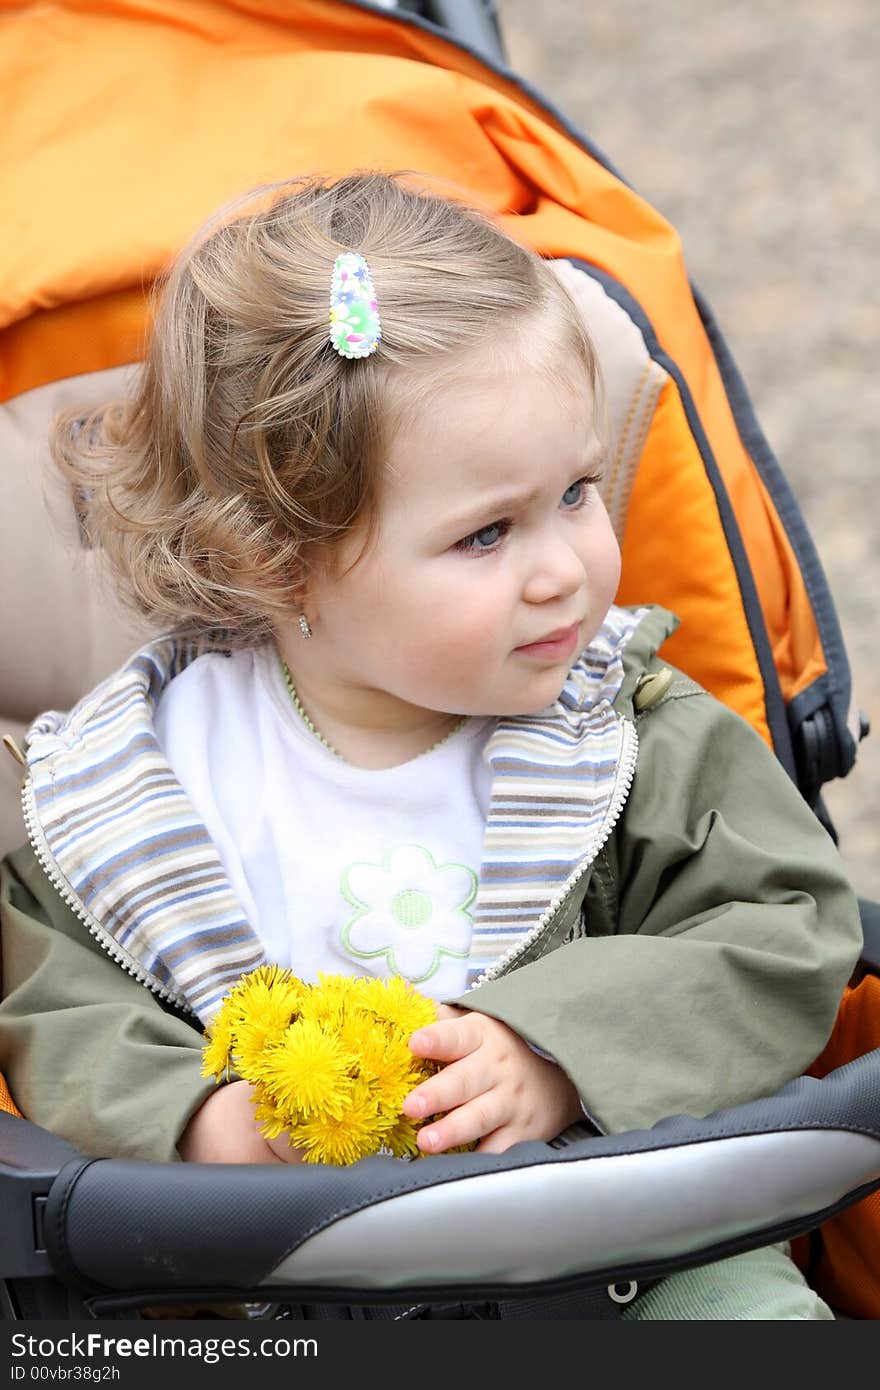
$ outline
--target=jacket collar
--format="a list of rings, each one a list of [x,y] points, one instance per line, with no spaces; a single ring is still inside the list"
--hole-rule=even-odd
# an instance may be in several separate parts
[[[49,712],[34,722],[27,734],[29,834],[46,872],[109,953],[158,994],[208,1021],[232,982],[264,961],[262,946],[244,916],[206,829],[162,754],[152,724],[162,690],[205,648],[167,638],[148,644],[68,713]],[[540,929],[608,835],[624,803],[635,764],[635,730],[613,706],[627,677],[623,656],[643,624],[652,629],[651,610],[612,608],[600,632],[576,662],[556,703],[534,716],[500,720],[485,749],[493,780],[474,926],[470,978],[496,974]]]
[[[163,689],[203,650],[191,644],[163,638],[144,647],[66,715],[51,711],[37,719],[27,733],[32,843],[51,880],[80,913],[107,952],[162,997],[207,1019],[238,976],[264,962],[262,947],[242,912],[208,833],[159,748],[152,721]]]
[[[469,982],[479,984],[506,968],[538,935],[575,882],[589,866],[618,818],[631,785],[637,752],[635,730],[613,708],[624,678],[623,653],[648,611],[611,608],[601,629],[574,665],[556,703],[534,716],[501,719],[488,743],[484,757],[494,773],[479,886],[475,907]]]

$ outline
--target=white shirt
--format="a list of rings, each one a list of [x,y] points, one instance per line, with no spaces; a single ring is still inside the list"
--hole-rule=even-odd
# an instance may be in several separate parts
[[[156,713],[156,732],[161,749],[204,822],[246,916],[272,961],[290,967],[300,978],[315,982],[319,973],[402,975],[432,998],[454,997],[464,991],[491,776],[482,754],[496,720],[473,717],[437,747],[399,766],[379,770],[354,768],[321,744],[294,708],[274,646],[199,657],[165,688]]]

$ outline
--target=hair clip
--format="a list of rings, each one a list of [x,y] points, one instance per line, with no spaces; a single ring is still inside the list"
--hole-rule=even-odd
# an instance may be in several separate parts
[[[372,278],[366,260],[359,253],[345,252],[336,258],[332,271],[330,295],[330,343],[336,352],[349,359],[365,358],[374,353],[381,339],[381,326]]]

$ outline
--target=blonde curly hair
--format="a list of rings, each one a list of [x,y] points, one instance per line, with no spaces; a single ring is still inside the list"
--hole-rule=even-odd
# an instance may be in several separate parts
[[[432,194],[411,175],[365,172],[334,180],[311,176],[254,190],[219,212],[182,251],[157,294],[148,351],[131,395],[92,412],[66,411],[53,426],[52,457],[74,487],[85,536],[103,550],[122,597],[163,629],[198,638],[221,630],[228,646],[254,646],[270,637],[275,622],[294,613],[311,564],[359,524],[372,533],[384,454],[391,436],[437,387],[481,354],[496,366],[521,354],[597,386],[596,357],[577,310],[549,266],[460,199]],[[348,249],[367,257],[381,310],[382,338],[378,351],[365,361],[342,360],[329,344],[329,285],[334,259]]]

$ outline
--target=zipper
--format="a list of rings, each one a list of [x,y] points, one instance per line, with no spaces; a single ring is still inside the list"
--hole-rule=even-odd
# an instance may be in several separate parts
[[[108,956],[127,973],[157,996],[171,1003],[190,1015],[194,1012],[183,999],[165,986],[153,975],[147,971],[123,948],[91,913],[59,869],[40,826],[31,776],[26,774],[22,788],[22,804],[25,825],[29,842],[40,865],[56,892],[84,925]]]
[[[590,852],[576,867],[547,908],[539,921],[527,934],[481,974],[469,987],[469,991],[476,989],[507,972],[514,964],[541,936],[570,892],[594,861],[612,833],[620,817],[632,786],[638,754],[638,734],[634,723],[622,718],[623,740],[615,784],[605,819]]]

